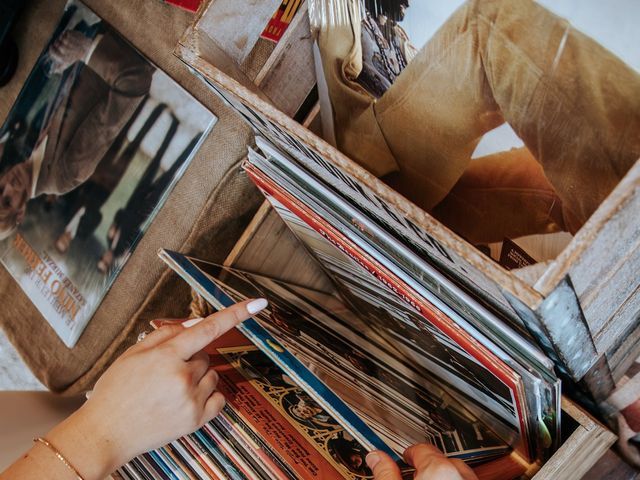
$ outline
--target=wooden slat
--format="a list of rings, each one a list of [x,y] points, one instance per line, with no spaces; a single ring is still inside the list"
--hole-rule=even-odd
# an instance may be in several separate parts
[[[582,478],[610,447],[616,441],[616,436],[569,400],[563,397],[562,406],[564,413],[575,419],[579,424],[575,431],[564,442],[557,452],[547,461],[533,478],[537,480],[573,480]]]
[[[243,87],[252,91],[256,95],[261,97],[265,101],[269,101],[258,89],[251,80],[225,52],[222,48],[209,38],[206,33],[201,31],[195,26],[191,26],[184,35],[180,48],[185,52],[198,52],[197,56],[205,62],[218,65],[233,76]],[[181,58],[188,64],[185,58]]]
[[[291,23],[267,60],[255,77],[254,81],[256,85],[260,86],[265,78],[267,77],[275,64],[282,56],[286,52],[292,48],[297,48],[295,42],[299,37],[300,25],[307,24],[305,29],[310,41],[310,31],[308,15],[308,5],[305,0],[295,15]]]
[[[317,102],[305,118],[302,123],[304,127],[308,128],[316,121],[320,114],[320,104],[321,103]]]
[[[528,284],[533,286],[537,282],[541,275],[545,272],[548,267],[550,262],[540,262],[535,264],[524,267],[517,269],[511,270],[511,273],[524,281]]]
[[[320,291],[331,292],[334,288],[327,276],[323,273],[316,261],[306,250],[273,209],[263,204],[255,217],[243,235],[225,263],[239,269],[279,279],[290,283],[307,287]]]
[[[622,317],[621,313],[627,304],[637,304],[638,299],[637,292],[640,287],[640,228],[635,242],[629,242],[625,247],[625,254],[618,262],[609,264],[609,269],[594,272],[593,280],[587,289],[579,296],[585,316],[588,320],[598,347],[599,351],[606,351],[614,340],[626,329],[628,321],[637,321],[636,315],[639,310],[630,311],[631,316]],[[577,270],[578,266],[574,266],[573,271]],[[638,209],[636,215],[640,213]]]
[[[640,329],[633,325],[629,332],[626,332],[620,336],[620,343],[616,345],[614,349],[607,353],[607,358],[612,371],[612,375],[614,379],[620,379],[626,374],[628,369],[640,356]],[[638,311],[638,293],[635,304],[626,304],[629,308],[636,312]],[[626,311],[621,313],[626,315]]]
[[[241,236],[225,260],[223,265],[230,266],[239,258],[249,242],[254,236],[269,213],[271,209],[269,202],[265,200],[262,204]]]
[[[317,103],[312,110],[303,124],[306,127],[315,134],[319,136],[323,136],[323,131],[322,116],[320,112],[320,105],[321,104]]]
[[[306,0],[292,0],[287,7],[291,7],[293,1],[300,1],[301,3],[298,7],[291,22],[278,42],[274,42],[264,38],[259,38],[249,55],[241,66],[242,70],[250,77],[257,86],[260,86],[265,77],[269,74],[273,67],[278,61],[284,53],[295,47],[295,39],[292,35],[301,21],[308,16]]]
[[[285,38],[281,39],[276,50],[280,53],[270,66],[268,71],[258,84],[262,92],[284,113],[289,116],[294,116],[315,85],[316,79],[313,56],[313,41],[310,34],[309,20],[304,3],[301,11],[297,12],[294,22],[288,28],[286,34],[287,44]],[[276,57],[275,51],[270,58]],[[283,45],[282,49],[277,48]]]

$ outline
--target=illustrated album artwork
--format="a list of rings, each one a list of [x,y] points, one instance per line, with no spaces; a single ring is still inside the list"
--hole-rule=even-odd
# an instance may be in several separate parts
[[[218,390],[224,394],[227,401],[221,413],[200,429],[163,447],[141,455],[119,469],[115,475],[124,478],[185,478],[246,480],[251,479],[365,479],[372,475],[365,462],[366,454],[373,449],[383,449],[393,456],[400,465],[404,478],[411,479],[414,473],[345,402],[303,363],[304,359],[274,337],[264,327],[272,317],[287,322],[292,330],[309,325],[309,313],[289,309],[294,306],[273,296],[268,316],[249,320],[216,340],[205,349],[209,354],[211,367],[219,374]],[[204,294],[214,308],[221,309],[234,304],[241,296],[213,276],[221,271],[218,266],[198,262],[175,252],[161,251],[161,258],[193,287]],[[257,293],[253,286],[246,295]],[[239,281],[246,281],[240,273]]]
[[[111,27],[80,2],[73,0],[67,3],[60,21],[38,60],[0,131],[0,260],[67,346],[73,346],[177,181],[182,175],[216,118],[168,76],[149,61]]]

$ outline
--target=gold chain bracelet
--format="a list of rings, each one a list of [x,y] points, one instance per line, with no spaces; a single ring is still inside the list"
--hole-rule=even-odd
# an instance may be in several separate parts
[[[83,478],[74,466],[60,453],[58,449],[53,446],[50,442],[45,439],[41,437],[36,437],[33,441],[37,443],[41,443],[50,449],[61,462],[73,472],[76,476],[78,480],[84,480]]]

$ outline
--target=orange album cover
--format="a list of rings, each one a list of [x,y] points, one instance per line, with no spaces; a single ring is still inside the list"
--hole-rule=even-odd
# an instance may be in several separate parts
[[[225,396],[228,402],[246,424],[250,425],[260,437],[267,439],[272,449],[300,478],[349,479],[368,478],[371,474],[365,463],[366,449],[351,437],[338,422],[299,387],[271,360],[238,330],[232,330],[205,349],[211,355],[211,364],[220,376],[218,388]]]

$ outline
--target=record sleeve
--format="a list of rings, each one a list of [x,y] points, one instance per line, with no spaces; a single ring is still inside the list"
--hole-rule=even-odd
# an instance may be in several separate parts
[[[559,417],[555,412],[560,411],[560,382],[554,371],[552,362],[533,344],[533,340],[503,321],[402,244],[390,235],[370,217],[364,214],[314,177],[296,165],[294,161],[277,150],[265,140],[258,137],[257,144],[269,156],[268,160],[253,151],[249,151],[249,163],[257,167],[298,200],[306,204],[314,212],[340,231],[350,241],[372,257],[380,261],[384,267],[397,274],[412,289],[450,317],[476,339],[518,372],[526,386],[528,409],[536,420],[537,425],[544,449],[549,449],[559,441]],[[323,258],[319,257],[320,263],[324,263]]]
[[[340,282],[339,290],[355,311],[394,339],[394,344],[400,347],[419,364],[428,363],[427,371],[434,371],[449,386],[471,399],[467,406],[479,416],[488,411],[495,415],[494,428],[526,458],[534,453],[536,438],[531,434],[530,419],[524,399],[524,387],[519,375],[451,319],[409,288],[376,260],[354,245],[323,219],[252,170],[247,170],[281,216],[303,243],[312,248],[315,256],[320,256],[322,265],[331,270],[332,278]],[[371,291],[362,291],[362,285],[368,286]]]
[[[72,0],[67,4],[47,45],[39,57],[0,131],[0,190],[3,200],[0,210],[0,260],[67,347],[73,347],[98,306],[115,280],[216,120],[215,116],[132,46],[116,31],[81,2]]]

